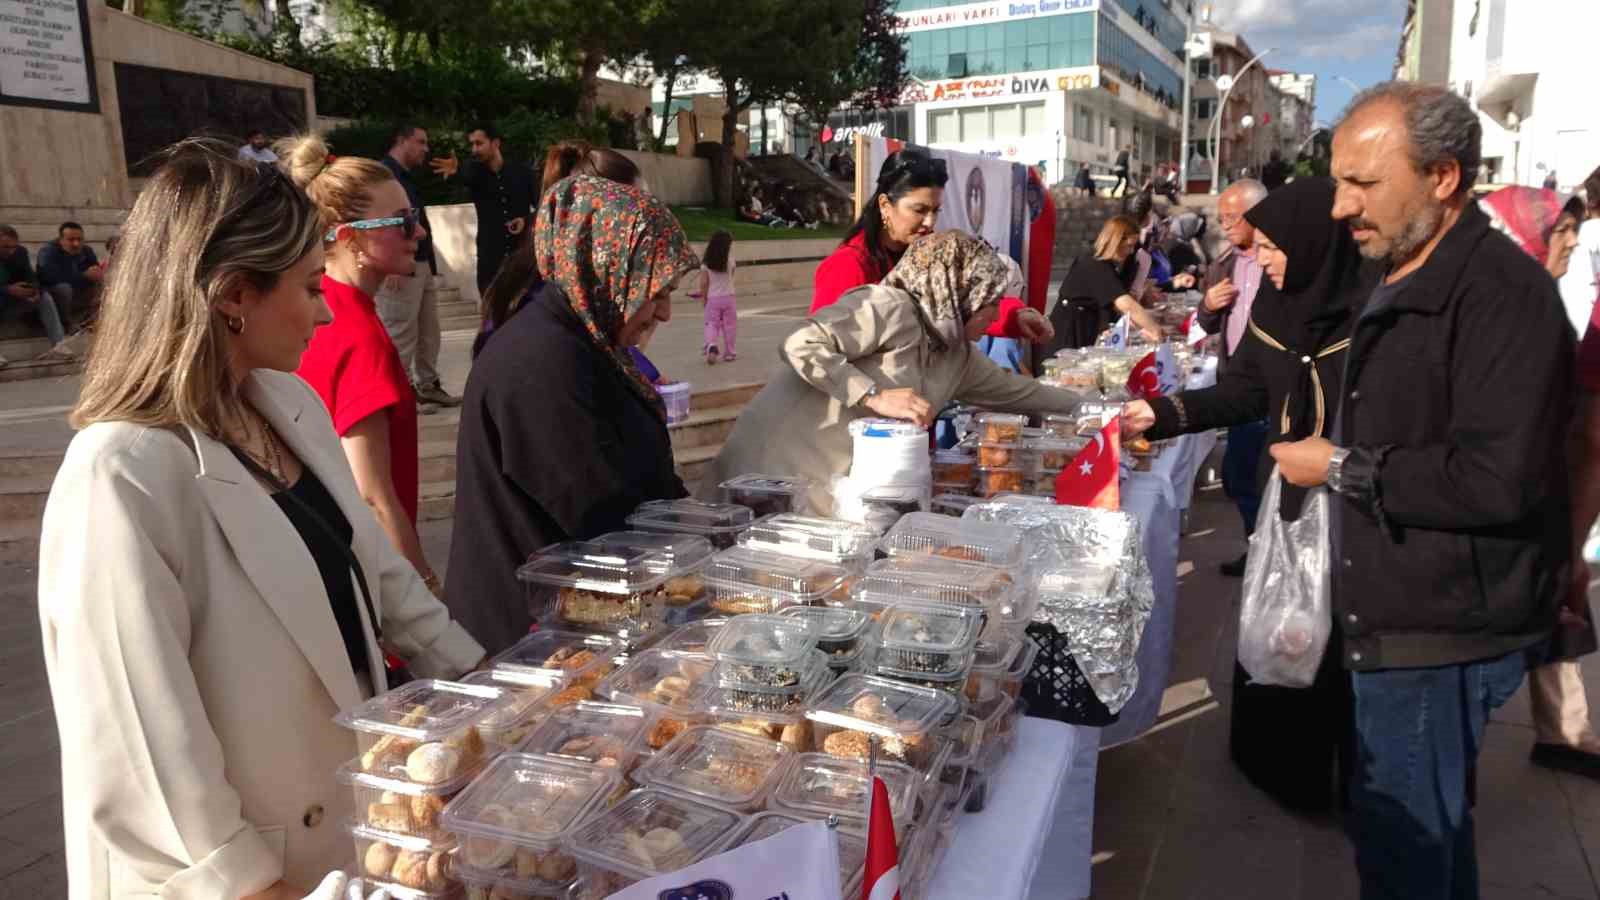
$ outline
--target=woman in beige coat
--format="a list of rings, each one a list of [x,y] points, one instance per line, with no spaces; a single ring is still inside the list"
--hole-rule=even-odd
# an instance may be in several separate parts
[[[1004,370],[977,351],[973,342],[993,323],[1009,273],[999,257],[979,240],[958,232],[943,232],[914,243],[882,283],[852,289],[786,338],[780,353],[785,363],[741,415],[701,492],[712,495],[720,482],[742,474],[797,475],[811,480],[811,510],[824,516],[832,512],[831,480],[847,473],[853,453],[848,423],[857,418],[874,416],[912,421],[927,427],[948,401],[957,400],[993,410],[1024,413],[1069,412],[1080,402],[1080,396]]]
[[[315,329],[330,320],[319,290],[326,228],[307,196],[273,167],[237,162],[227,148],[192,141],[175,147],[138,199],[107,292],[73,424],[80,428],[56,477],[44,518],[39,583],[43,643],[61,744],[64,817],[70,897],[299,898],[331,869],[349,865],[353,845],[341,825],[351,814],[352,792],[334,781],[336,768],[359,753],[357,738],[331,719],[385,684],[384,657],[374,630],[421,675],[456,676],[478,664],[483,654],[391,545],[362,500],[327,414],[315,393],[292,375]],[[320,530],[303,514],[318,509]]]

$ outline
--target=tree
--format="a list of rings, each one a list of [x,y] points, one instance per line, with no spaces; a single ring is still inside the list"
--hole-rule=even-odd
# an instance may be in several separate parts
[[[498,23],[515,34],[516,45],[532,54],[540,55],[551,49],[576,70],[580,90],[577,116],[582,123],[593,123],[595,116],[599,69],[608,62],[626,63],[645,51],[645,35],[650,33],[669,4],[661,0],[504,0],[505,17]]]

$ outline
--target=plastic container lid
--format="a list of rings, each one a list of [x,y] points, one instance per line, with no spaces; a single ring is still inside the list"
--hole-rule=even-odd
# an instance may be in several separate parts
[[[1013,608],[1019,591],[1015,578],[1004,570],[981,564],[914,555],[902,555],[875,561],[855,584],[855,599],[874,606],[888,606],[905,601],[984,609],[997,616],[1005,616],[1005,610]]]
[[[1017,655],[1006,672],[1006,677],[1014,679],[1023,679],[1031,669],[1041,649],[1039,645],[1030,637],[1024,635],[1021,639],[1021,646]]]
[[[839,520],[785,513],[781,513],[758,520],[739,539],[740,544],[755,550],[843,565],[868,562],[872,557],[878,533],[864,526]]]
[[[966,509],[973,504],[979,502],[979,499],[968,495],[949,493],[939,493],[932,498],[931,509],[936,513],[959,518]]]
[[[747,507],[724,503],[707,503],[690,499],[672,500],[650,501],[640,505],[625,521],[631,526],[648,530],[716,537],[735,535],[749,527],[755,516]]]
[[[914,554],[930,554],[942,557],[1009,568],[1019,565],[1023,559],[1022,531],[1009,525],[961,520],[931,513],[912,513],[902,518],[879,543],[879,548],[889,555]]]
[[[865,819],[871,779],[867,762],[814,752],[800,754],[774,791],[773,801],[782,808],[818,817],[837,816],[850,820]],[[895,822],[910,822],[916,790],[921,781],[921,775],[902,763],[880,759],[876,772],[884,780],[890,799],[890,807]]]
[[[935,464],[945,463],[955,465],[972,464],[975,460],[971,453],[961,449],[953,448],[948,448],[935,451],[932,458]]]
[[[729,806],[743,808],[755,803],[764,795],[776,777],[782,774],[792,755],[792,750],[775,741],[714,726],[697,726],[682,732],[631,776],[638,783],[657,786]]]
[[[601,869],[639,879],[676,871],[723,850],[746,821],[742,815],[731,809],[647,786],[628,794],[615,806],[585,823],[573,833],[566,844],[570,852],[580,860]]]
[[[490,686],[503,690],[507,697],[507,706],[478,720],[477,726],[484,738],[508,749],[521,743],[538,719],[548,712],[550,707],[545,700],[562,690],[562,682],[555,679],[534,679],[524,683],[498,682],[492,670],[482,669],[463,675],[460,680],[464,683]]]
[[[865,639],[872,622],[871,616],[860,610],[841,607],[788,607],[780,612],[780,616],[804,620],[810,623],[816,634],[818,649],[829,655],[831,664],[837,664],[842,657],[851,658],[867,645]]]
[[[495,680],[516,685],[546,685],[552,682],[565,683],[589,679],[609,666],[617,655],[624,651],[624,644],[612,638],[594,634],[559,630],[541,630],[529,634],[491,660],[490,669]]]
[[[741,546],[722,552],[715,557],[705,575],[707,585],[722,595],[750,596],[771,601],[772,609],[789,605],[814,605],[836,591],[849,575],[845,568],[827,562],[790,557]]]
[[[1022,650],[1025,638],[1018,636],[1004,635],[995,639],[978,641],[974,649],[971,671],[975,674],[999,676],[1007,673]]]
[[[443,825],[461,838],[461,854],[469,865],[491,870],[502,865],[492,857],[504,853],[495,845],[509,843],[545,852],[558,848],[563,838],[614,791],[623,776],[614,769],[537,754],[517,753],[502,755],[490,764],[465,791],[451,801],[440,817]]]
[[[969,714],[964,715],[951,725],[939,732],[951,741],[951,756],[945,761],[948,766],[970,766],[975,763],[981,748],[983,731],[982,725],[976,717]]]
[[[715,662],[707,655],[664,650],[657,648],[639,652],[624,665],[606,677],[596,688],[596,694],[615,702],[659,709],[681,716],[690,714],[694,711],[693,700],[699,684],[712,669]]]
[[[829,678],[828,655],[814,649],[798,668],[776,670],[723,663],[719,663],[710,676],[702,681],[694,703],[698,712],[720,719],[738,721],[750,720],[782,725],[803,722],[808,701]]]
[[[1027,415],[988,411],[976,413],[973,418],[974,425],[979,427],[991,424],[1007,426],[1013,426],[1019,430],[1026,426],[1028,419]]]
[[[585,701],[554,711],[537,726],[518,750],[525,753],[537,753],[574,759],[607,767],[625,768],[634,759],[636,746],[651,721],[641,707]]]
[[[803,497],[810,487],[810,480],[801,477],[757,474],[746,474],[723,482],[718,486],[725,491],[752,494],[780,495],[794,497]]]
[[[982,621],[980,614],[969,607],[923,605],[900,605],[890,609],[880,621],[879,647],[903,654],[942,656],[970,654],[974,647]]]
[[[506,694],[499,688],[439,680],[427,679],[411,682],[377,696],[336,716],[335,723],[362,733],[396,736],[419,744],[447,739],[501,709],[507,702]]]
[[[812,700],[805,717],[818,723],[886,737],[902,737],[927,733],[955,714],[959,707],[958,701],[945,692],[902,683],[894,680],[851,672],[842,676],[824,689]]]
[[[591,543],[617,550],[620,556],[645,553],[660,557],[666,564],[665,574],[674,575],[697,571],[707,563],[716,550],[708,539],[694,535],[641,531],[620,531],[608,533],[594,539]]]
[[[703,654],[708,654],[710,639],[731,619],[723,617],[714,617],[691,622],[681,626],[666,635],[653,648],[664,651]]]
[[[816,646],[818,635],[812,622],[784,616],[751,614],[734,617],[713,637],[708,651],[717,661],[751,666],[797,668]]]
[[[573,541],[556,544],[539,551],[517,570],[518,579],[528,582],[573,588],[599,593],[632,595],[651,591],[665,583],[669,563],[656,554],[590,542]]]

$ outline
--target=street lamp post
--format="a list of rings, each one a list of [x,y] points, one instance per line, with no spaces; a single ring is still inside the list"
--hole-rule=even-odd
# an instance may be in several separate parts
[[[1180,188],[1184,193],[1188,192],[1189,171],[1190,113],[1192,101],[1193,57],[1192,51],[1194,42],[1194,11],[1191,3],[1186,18],[1186,34],[1183,57],[1184,73],[1182,106],[1180,110],[1181,124],[1180,128],[1179,175]],[[1211,6],[1208,2],[1202,6],[1202,16],[1204,22],[1210,23]]]
[[[1219,193],[1220,160],[1218,156],[1218,146],[1222,119],[1225,114],[1232,88],[1237,85],[1246,73],[1268,53],[1274,52],[1279,48],[1268,48],[1255,55],[1233,77],[1223,76],[1227,81],[1226,85],[1221,78],[1217,84],[1223,91],[1210,128],[1209,143],[1212,167],[1210,193],[1214,196]]]

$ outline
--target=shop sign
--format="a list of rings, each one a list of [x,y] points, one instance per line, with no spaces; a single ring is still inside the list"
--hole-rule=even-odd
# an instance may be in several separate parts
[[[898,14],[896,16],[896,30],[905,33],[1032,18],[1099,9],[1100,0],[1028,0],[1022,3],[1011,0],[996,0],[996,2],[984,2]]]
[[[1095,87],[1099,82],[1099,71],[1096,66],[1075,68],[929,82],[915,82],[903,92],[901,102],[906,103],[923,103],[966,100],[1008,96],[1022,96],[1053,91],[1083,90]]]

